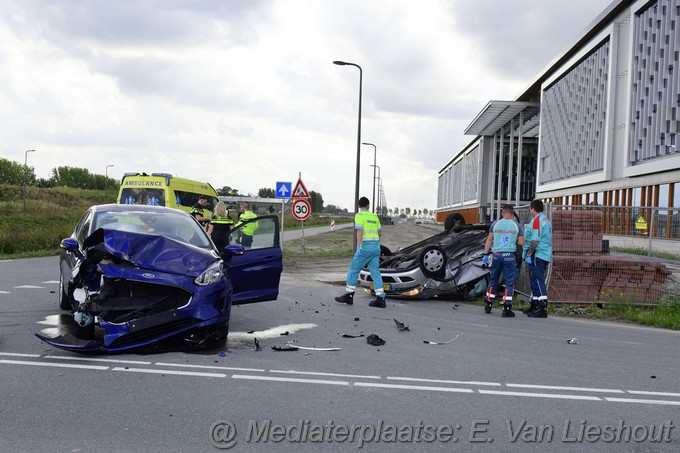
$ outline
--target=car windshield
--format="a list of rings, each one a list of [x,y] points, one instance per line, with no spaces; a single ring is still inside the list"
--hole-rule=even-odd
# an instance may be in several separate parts
[[[168,212],[126,211],[112,211],[110,212],[97,212],[92,227],[92,232],[100,228],[163,236],[202,248],[212,248],[210,241],[204,230],[190,217],[178,211],[177,214]]]

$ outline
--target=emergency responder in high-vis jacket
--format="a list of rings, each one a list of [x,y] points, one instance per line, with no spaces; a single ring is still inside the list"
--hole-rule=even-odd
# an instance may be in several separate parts
[[[515,281],[517,277],[517,260],[516,256],[517,246],[524,246],[524,233],[520,225],[514,218],[514,210],[512,205],[507,204],[502,207],[502,218],[491,224],[489,231],[489,235],[485,244],[483,260],[483,265],[488,265],[489,253],[494,252],[491,266],[489,287],[486,294],[484,312],[490,315],[496,296],[497,286],[499,282],[501,272],[503,273],[505,290],[503,295],[502,304],[503,308],[502,317],[514,317],[516,313],[512,312],[512,302]]]
[[[207,231],[217,248],[220,254],[224,253],[224,249],[228,244],[228,237],[230,232],[234,225],[233,219],[229,216],[229,212],[224,203],[221,201],[217,203],[214,212],[214,216],[210,221]]]
[[[240,206],[241,212],[239,216],[239,223],[235,226],[245,225],[240,228],[240,242],[243,247],[247,249],[252,248],[253,237],[258,227],[258,222],[256,221],[246,222],[249,220],[257,218],[257,216],[250,208],[250,204],[247,202],[242,202]]]
[[[359,211],[355,216],[355,228],[357,232],[357,248],[349,269],[347,276],[345,292],[334,299],[338,302],[352,305],[354,293],[357,285],[360,271],[367,265],[373,282],[376,297],[368,303],[370,307],[386,308],[383,283],[379,268],[381,223],[377,215],[369,211],[369,200],[365,197],[361,197],[358,201]]]

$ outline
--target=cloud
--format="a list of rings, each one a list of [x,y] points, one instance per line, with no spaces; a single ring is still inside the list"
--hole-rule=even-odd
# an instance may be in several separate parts
[[[47,177],[52,168],[63,165],[86,168],[102,175],[106,165],[114,164],[108,174],[118,178],[125,172],[167,172],[253,193],[262,187],[273,187],[276,181],[295,181],[300,172],[308,188],[321,193],[326,203],[353,207],[356,160],[359,73],[355,67],[332,65],[334,59],[362,65],[362,141],[375,143],[388,206],[435,209],[438,170],[471,139],[462,132],[489,99],[512,99],[557,53],[565,49],[608,2],[604,0],[560,2],[522,0],[496,1],[317,0],[205,1],[176,0],[0,1],[0,148],[3,156],[22,162],[25,149],[37,149],[28,159],[39,177]],[[372,194],[373,149],[364,145],[361,149],[361,194]]]

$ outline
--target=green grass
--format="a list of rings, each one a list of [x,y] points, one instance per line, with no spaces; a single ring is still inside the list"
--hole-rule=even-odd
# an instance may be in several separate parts
[[[294,263],[303,258],[308,259],[350,259],[353,255],[352,245],[353,243],[353,229],[346,228],[302,239],[298,239],[286,241],[283,246],[283,259],[284,267],[294,265]]]
[[[609,249],[615,252],[635,255],[644,256],[648,256],[649,250],[645,248],[635,247],[626,247],[614,246]],[[680,256],[671,253],[663,252],[652,250],[652,256],[659,258],[671,260],[679,260]]]

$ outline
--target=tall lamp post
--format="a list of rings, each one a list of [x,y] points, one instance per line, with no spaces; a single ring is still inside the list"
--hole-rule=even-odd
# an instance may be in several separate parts
[[[26,205],[26,187],[27,165],[27,154],[30,152],[36,152],[34,151],[36,150],[32,149],[30,150],[26,150],[25,153],[24,173],[23,176],[23,194],[22,198],[23,202],[23,208],[25,211]]]
[[[107,194],[108,176],[108,168],[110,167],[114,167],[114,165],[112,164],[108,164],[107,166],[106,164],[105,175],[105,198]]]
[[[380,166],[374,164],[370,166],[374,167],[374,175],[375,175],[375,171],[377,167],[378,170],[378,175],[377,180],[381,181],[381,171]],[[375,176],[374,177],[374,185],[376,180]],[[380,200],[380,190],[379,192],[379,202]]]
[[[363,145],[373,146],[374,148],[374,164],[371,166],[374,167],[373,176],[373,181],[372,185],[373,189],[372,198],[372,205],[373,213],[377,213],[376,212],[375,196],[376,175],[375,171],[377,154],[377,148],[375,144],[369,143],[364,142]]]
[[[353,63],[335,60],[333,64],[344,66],[345,65],[353,66],[359,69],[360,78],[359,79],[359,92],[358,115],[357,151],[356,164],[355,189],[354,205],[356,214],[359,210],[358,206],[359,192],[360,168],[360,157],[361,135],[361,121],[362,99],[362,68],[358,65]],[[354,232],[353,243],[353,249],[356,249],[357,243],[357,234],[355,228]]]

